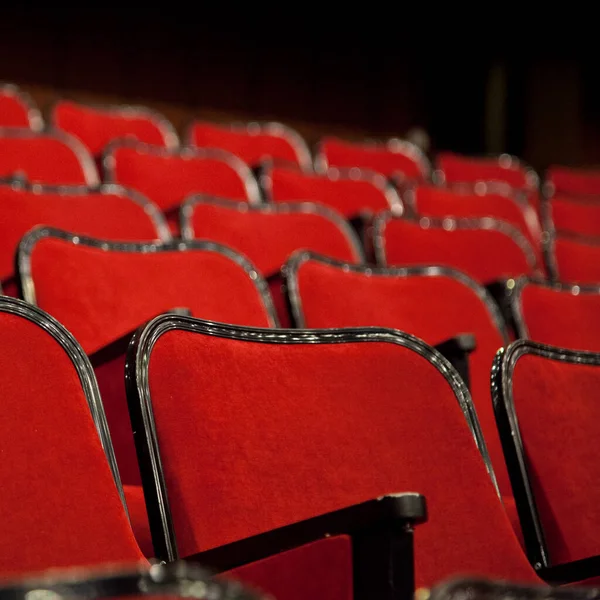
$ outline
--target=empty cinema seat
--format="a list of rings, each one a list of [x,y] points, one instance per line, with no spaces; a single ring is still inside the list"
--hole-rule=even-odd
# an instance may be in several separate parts
[[[600,406],[597,392],[600,385],[600,354],[575,351],[521,340],[512,344],[497,357],[492,379],[496,415],[529,557],[542,577],[555,582],[577,581],[600,576],[598,529],[600,522],[597,494],[597,478],[600,474],[596,449]]]
[[[107,145],[114,140],[126,138],[132,138],[137,141],[173,149],[177,148],[179,144],[178,136],[173,126],[164,116],[146,107],[122,105],[92,106],[82,104],[67,100],[60,100],[52,107],[51,122],[54,127],[64,131],[78,138],[94,156],[99,156]]]
[[[364,172],[357,168],[347,169],[329,169],[326,174],[319,175],[303,173],[297,169],[283,168],[274,168],[265,172],[261,179],[268,200],[275,203],[295,201],[308,201],[321,203],[335,210],[347,219],[354,219],[366,214],[371,214],[390,209],[402,214],[402,203],[395,189],[388,182],[384,176],[370,172]]]
[[[468,371],[471,391],[503,496],[511,497],[511,492],[492,407],[489,382],[491,368],[497,350],[508,343],[508,332],[495,302],[485,289],[463,273],[443,267],[431,266],[399,268],[377,268],[347,264],[311,253],[303,252],[295,255],[285,267],[287,288],[296,326],[314,328],[373,326],[390,327],[415,335],[431,345],[437,345],[463,334],[474,334],[476,347],[469,355]]]
[[[324,206],[311,203],[285,203],[254,207],[244,204],[198,196],[186,200],[181,212],[181,230],[183,239],[208,239],[224,244],[248,257],[268,281],[282,326],[290,324],[285,298],[281,290],[281,268],[293,252],[300,249],[312,250],[347,262],[364,262],[364,256],[358,238],[348,223],[336,212]]]
[[[234,154],[242,160],[253,167],[267,160],[276,163],[289,163],[295,165],[308,172],[312,171],[312,158],[306,142],[297,132],[285,125],[275,122],[257,123],[259,122],[223,124],[195,121],[190,127],[188,133],[188,143],[193,146],[201,148],[218,148]]]
[[[513,316],[519,337],[550,345],[585,351],[600,352],[600,286],[587,288],[575,285],[566,285],[535,282],[523,278],[518,281],[512,293],[511,302]]]
[[[537,580],[513,533],[476,444],[483,448],[475,415],[467,409],[468,393],[461,379],[445,359],[417,338],[392,330],[376,328],[277,331],[221,325],[184,317],[164,316],[151,321],[130,348],[127,366],[129,404],[158,558],[190,557],[208,565],[219,547],[257,536],[264,532],[390,494],[424,489],[428,504],[428,523],[416,529],[416,583],[426,587],[446,576],[464,572],[527,581]],[[349,539],[328,538],[348,547]]]
[[[0,128],[5,127],[23,127],[28,128],[34,131],[42,131],[44,123],[40,112],[33,102],[29,95],[20,90],[16,85],[0,83]]]
[[[425,217],[415,220],[396,218],[389,212],[378,216],[375,221],[375,248],[379,265],[424,265],[437,264],[461,270],[480,283],[486,285],[500,280],[538,273],[538,267],[534,253],[527,239],[515,228],[504,222],[489,218],[473,219],[436,219]]]
[[[0,510],[4,516],[0,524],[0,577],[5,578],[58,567],[78,567],[102,564],[137,563],[144,560],[133,536],[123,505],[122,491],[102,404],[92,368],[81,347],[64,327],[40,309],[14,298],[0,297],[0,330],[3,342],[0,346],[0,390],[3,400],[3,417],[0,421],[3,459],[0,463],[0,476],[5,483],[0,499]]]
[[[320,141],[315,162],[315,167],[318,172],[325,173],[330,167],[341,168],[349,168],[356,167],[382,174],[387,177],[393,177],[397,180],[428,180],[431,173],[431,167],[425,155],[417,146],[408,141],[392,138],[385,143],[368,141],[361,143],[344,141],[336,138],[328,137]]]
[[[549,232],[547,243],[545,247],[547,268],[552,280],[558,282],[585,285],[600,285],[600,238],[569,234]]]
[[[549,167],[546,173],[546,178],[544,186],[544,190],[547,196],[551,197],[557,194],[561,195],[580,196],[593,196],[600,197],[600,173],[596,170],[589,170],[572,168],[554,165]]]
[[[30,182],[51,185],[83,185],[94,186],[99,184],[98,174],[93,159],[84,147],[74,138],[63,132],[53,131],[38,133],[22,128],[0,128],[0,178],[17,176]]]
[[[14,256],[21,238],[33,227],[44,225],[65,229],[77,233],[117,241],[170,241],[170,232],[159,209],[140,195],[116,185],[104,185],[92,190],[84,186],[66,186],[54,187],[37,185],[29,186],[0,184],[0,282],[5,294],[18,295],[14,270]]]
[[[123,379],[124,350],[131,333],[141,324],[159,314],[177,308],[189,310],[193,315],[213,320],[239,324],[272,327],[277,323],[267,285],[248,260],[229,249],[211,242],[182,242],[164,245],[137,243],[118,243],[75,235],[49,228],[39,228],[26,235],[20,244],[18,258],[19,277],[24,299],[39,306],[61,321],[77,338],[95,366],[123,479],[126,484],[139,484],[139,477],[125,402]]]
[[[585,196],[572,196],[557,194],[544,201],[543,206],[544,226],[547,231],[562,234],[581,235],[600,238],[600,196],[596,198]]]
[[[186,197],[196,193],[241,200],[254,204],[260,202],[260,193],[257,182],[248,166],[235,156],[221,150],[207,149],[172,151],[144,144],[124,143],[116,143],[109,148],[103,160],[106,180],[136,189],[156,203],[167,216],[174,230],[177,231],[179,206]]]

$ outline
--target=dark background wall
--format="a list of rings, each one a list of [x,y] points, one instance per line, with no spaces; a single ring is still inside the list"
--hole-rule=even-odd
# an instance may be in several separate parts
[[[600,87],[597,82],[597,56],[584,51],[564,57],[533,53],[499,53],[484,45],[464,43],[459,47],[453,34],[439,39],[436,47],[425,43],[423,29],[408,33],[400,27],[333,27],[292,20],[211,17],[201,10],[171,10],[163,3],[160,9],[97,11],[20,6],[7,9],[0,24],[0,80],[16,82],[31,92],[39,103],[47,104],[60,95],[95,101],[142,102],[164,111],[180,129],[194,116],[222,120],[235,118],[280,119],[296,127],[313,143],[325,132],[351,137],[403,135],[415,125],[427,129],[435,149],[451,149],[463,153],[510,152],[521,156],[541,170],[554,161],[569,164],[600,164]]]

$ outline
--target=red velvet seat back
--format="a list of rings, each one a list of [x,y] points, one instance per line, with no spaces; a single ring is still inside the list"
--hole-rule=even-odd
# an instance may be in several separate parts
[[[554,278],[563,282],[594,285],[600,285],[600,241],[596,238],[588,238],[579,236],[571,237],[557,235],[552,237],[548,247],[548,260]]]
[[[73,138],[59,132],[38,134],[22,129],[13,129],[0,129],[0,177],[6,177],[18,174],[23,176],[31,182],[53,185],[88,185],[92,186],[98,184],[98,175],[93,160],[84,148]]]
[[[521,281],[513,294],[513,312],[516,318],[520,336],[542,343],[571,349],[600,352],[600,287],[593,291],[582,290],[578,287],[554,287],[533,282]]]
[[[547,205],[548,213],[548,219],[547,228],[553,228],[558,232],[579,235],[600,237],[600,195],[597,200],[591,199],[578,199],[577,197],[562,195],[556,195],[549,200]]]
[[[415,221],[390,217],[382,214],[376,221],[376,244],[378,263],[382,265],[420,265],[437,264],[461,270],[480,283],[487,284],[500,279],[516,277],[520,275],[536,273],[536,266],[535,256],[528,242],[518,231],[507,224],[491,219],[478,219],[458,220],[446,219],[441,222],[426,218]]]
[[[168,148],[176,148],[178,144],[178,137],[173,127],[163,116],[144,107],[120,106],[92,107],[65,100],[55,103],[52,115],[52,122],[54,126],[78,138],[93,155],[97,156],[103,151],[107,144],[114,140],[124,138],[132,138],[138,141]]]
[[[204,148],[219,148],[235,155],[253,167],[266,159],[291,163],[295,164],[308,171],[312,170],[312,161],[309,150],[301,136],[290,128],[278,123],[250,123],[246,125],[219,125],[212,123],[199,121],[192,124],[189,131],[189,143],[193,146]]]
[[[12,576],[54,567],[88,566],[103,563],[135,562],[143,559],[135,541],[93,419],[88,402],[101,406],[93,374],[83,352],[65,329],[35,308],[10,298],[0,298],[0,330],[3,342],[0,346],[0,393],[2,397],[3,417],[0,421],[1,454],[0,477],[4,483],[0,501],[0,511],[3,517],[0,523],[0,576]]]
[[[557,564],[599,555],[600,547],[597,532],[600,526],[600,506],[597,483],[600,476],[600,463],[597,459],[597,438],[600,409],[598,390],[600,386],[600,355],[591,353],[579,353],[529,342],[517,342],[509,347],[502,361],[502,407],[509,412],[515,433],[508,436],[510,450],[522,445],[519,451],[527,467],[526,485],[533,494],[533,506],[542,526],[550,562]],[[513,475],[518,485],[522,485],[523,472],[514,466]],[[525,515],[531,513],[523,502],[522,509]]]
[[[316,175],[303,173],[297,170],[281,168],[273,168],[265,177],[267,192],[270,200],[274,202],[305,201],[313,201],[329,206],[347,218],[354,218],[363,213],[374,213],[394,207],[401,211],[402,205],[396,192],[388,186],[386,180],[383,176],[363,173],[352,174],[348,173],[341,174],[335,170],[331,170],[327,175]]]
[[[319,154],[316,161],[317,166],[322,173],[329,167],[343,167],[347,168],[356,167],[377,172],[387,176],[402,176],[408,179],[425,179],[429,177],[430,167],[427,160],[419,148],[409,142],[398,140],[391,140],[386,144],[373,144],[349,142],[334,138],[325,138],[319,144]]]
[[[38,109],[33,104],[30,98],[22,93],[15,85],[9,84],[0,85],[0,127],[23,127],[32,129],[39,132],[43,126],[43,121]]]
[[[598,171],[577,169],[559,166],[551,166],[546,173],[547,183],[549,184],[551,194],[584,195],[600,196],[600,174]]]
[[[464,387],[452,387],[441,371],[421,353],[424,344],[389,330],[362,330],[361,341],[353,341],[353,334],[337,336],[313,331],[280,333],[278,338],[260,332],[227,328],[204,335],[205,326],[197,323],[195,331],[174,330],[158,335],[149,356],[149,397],[154,417],[166,488],[179,554],[183,556],[390,493],[419,490],[428,497],[429,521],[416,535],[416,584],[424,586],[459,571],[525,580],[534,578],[505,516],[456,396],[464,396]],[[143,338],[139,350],[149,348]]]
[[[265,277],[275,276],[293,252],[300,249],[307,249],[349,262],[362,262],[363,258],[358,240],[347,222],[331,210],[308,203],[286,204],[264,207],[252,207],[242,204],[203,198],[192,198],[184,207],[182,213],[185,224],[182,228],[184,238],[213,240],[228,246],[248,257]]]
[[[306,254],[297,256],[287,265],[287,278],[290,297],[299,326],[311,328],[378,326],[394,328],[415,335],[433,346],[462,333],[475,334],[477,348],[469,357],[471,391],[502,492],[510,495],[510,487],[491,403],[489,376],[495,354],[508,340],[506,329],[495,303],[482,287],[461,273],[436,267],[406,270],[386,269],[382,270],[346,265]]]
[[[94,192],[84,187],[41,188],[37,186],[27,189],[5,185],[0,187],[0,281],[7,292],[7,281],[14,278],[14,256],[21,237],[35,226],[46,225],[100,238],[118,241],[126,241],[167,239],[171,236],[159,210],[143,198],[131,194],[118,186],[105,186]]]

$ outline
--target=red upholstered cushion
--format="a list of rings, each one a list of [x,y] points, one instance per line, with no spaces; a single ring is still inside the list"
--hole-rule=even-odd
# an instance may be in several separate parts
[[[575,295],[568,289],[560,290],[531,283],[524,286],[520,294],[520,308],[527,331],[527,337],[535,341],[550,345],[566,348],[600,352],[600,293],[593,293],[583,292]]]
[[[153,240],[159,238],[156,226],[142,205],[115,189],[114,193],[102,192],[89,192],[84,189],[73,188],[71,192],[41,191],[18,189],[5,185],[0,187],[0,282],[14,276],[14,255],[19,242],[23,235],[35,226],[42,225],[53,226],[77,233],[118,241]]]
[[[362,258],[357,239],[352,233],[348,224],[340,218],[339,222],[330,217],[318,212],[316,208],[308,204],[291,204],[286,206],[251,209],[238,204],[212,203],[207,201],[194,204],[190,220],[194,238],[213,240],[226,245],[247,256],[267,278],[276,273],[294,251],[301,249],[312,250],[344,261],[360,262]],[[339,223],[346,223],[343,229]]]
[[[3,342],[0,346],[0,388],[3,416],[0,420],[1,449],[0,477],[3,482],[0,507],[3,517],[0,524],[0,575],[10,576],[53,567],[68,567],[113,562],[132,562],[142,559],[122,506],[83,391],[73,364],[65,352],[48,333],[25,319],[0,312],[0,326]]]
[[[189,136],[191,145],[204,148],[219,148],[232,153],[251,165],[255,165],[268,158],[303,165],[308,157],[295,147],[299,143],[294,141],[294,137],[299,135],[294,132],[290,135],[283,126],[276,124],[269,124],[265,127],[256,123],[234,128],[207,122],[194,122],[190,129]],[[305,144],[301,139],[299,144]]]
[[[300,201],[312,201],[324,204],[334,209],[347,218],[353,218],[364,212],[377,212],[390,208],[390,202],[386,194],[386,181],[384,177],[360,175],[359,177],[349,177],[348,175],[336,176],[309,175],[296,170],[280,168],[275,168],[266,176],[270,199],[275,202]]]
[[[419,490],[428,498],[430,521],[416,532],[417,585],[429,585],[451,574],[466,573],[535,581],[535,576],[524,557],[495,492],[453,392],[439,371],[413,351],[385,342],[285,345],[247,342],[172,330],[159,337],[150,356],[149,384],[169,499],[180,553],[184,556],[388,493]]]
[[[18,172],[32,182],[58,185],[63,184],[86,184],[93,185],[97,183],[97,174],[95,166],[91,158],[82,147],[73,147],[61,137],[57,137],[52,134],[39,134],[25,133],[8,135],[0,130],[0,177],[13,175]]]
[[[412,179],[422,179],[428,176],[428,167],[427,162],[418,148],[407,142],[401,142],[401,145],[372,145],[348,142],[334,138],[324,138],[320,144],[320,152],[330,167],[357,167],[377,172],[387,176],[400,175]]]
[[[30,127],[29,112],[29,107],[22,99],[16,89],[11,86],[4,86],[0,85],[0,127]]]
[[[586,284],[600,284],[600,244],[597,240],[581,238],[574,239],[558,235],[555,239],[553,245],[553,253],[557,266],[559,281]]]
[[[141,485],[124,485],[123,487],[130,521],[136,540],[142,553],[148,558],[154,557],[154,552],[143,490]]]
[[[553,197],[550,202],[551,216],[556,231],[592,236],[600,237],[600,196],[598,200],[579,200],[575,197],[571,197],[563,195],[558,195]]]
[[[592,170],[575,169],[559,166],[551,166],[547,172],[547,179],[553,186],[555,193],[561,194],[586,195],[600,195],[600,172]]]
[[[447,276],[407,276],[366,275],[313,260],[301,264],[296,278],[304,317],[304,326],[310,328],[369,326],[380,326],[394,328],[413,334],[432,345],[437,344],[461,333],[472,333],[476,335],[477,349],[469,356],[472,393],[502,492],[510,495],[511,491],[492,406],[489,383],[491,366],[497,350],[505,344],[501,333],[494,321],[492,314],[474,290],[464,283]]]
[[[114,106],[101,108],[82,105],[70,101],[62,100],[56,104],[53,110],[52,119],[54,126],[78,138],[88,149],[93,155],[99,155],[111,141],[124,138],[132,138],[138,141],[159,146],[174,147],[178,142],[177,137],[171,125],[161,116],[141,107]]]
[[[597,424],[600,419],[600,404],[598,400],[598,388],[600,384],[600,368],[588,365],[570,365],[531,355],[525,355],[517,361],[512,378],[514,402],[524,443],[529,473],[552,561],[558,563],[581,559],[600,554],[600,545],[597,533],[600,527],[600,504],[597,497],[597,482],[600,475],[600,464],[597,458]]]
[[[153,201],[164,211],[177,208],[184,198],[195,193],[199,193],[240,200],[256,200],[251,195],[257,191],[247,188],[246,177],[256,186],[248,169],[235,162],[216,156],[191,155],[163,152],[148,146],[123,145],[115,147],[105,161],[110,180],[138,190]]]
[[[504,278],[535,273],[534,254],[530,255],[530,260],[520,245],[504,232],[491,229],[473,228],[448,228],[433,226],[424,228],[419,222],[394,218],[384,223],[382,240],[383,248],[382,257],[388,265],[422,265],[437,264],[455,268],[463,271],[479,282],[485,284]]]
[[[444,152],[437,155],[437,166],[444,173],[445,183],[453,183],[483,181],[501,181],[507,183],[515,189],[524,189],[530,186],[526,171],[521,164],[509,155],[487,158],[464,156],[448,152]]]
[[[251,586],[280,600],[353,600],[352,553],[351,540],[346,536],[335,536],[312,543],[224,573],[225,577],[238,579],[247,585]]]

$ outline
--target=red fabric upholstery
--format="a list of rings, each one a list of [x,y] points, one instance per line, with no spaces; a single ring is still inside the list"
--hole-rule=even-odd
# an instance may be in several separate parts
[[[6,279],[14,277],[14,255],[20,239],[32,228],[39,225],[53,226],[76,233],[117,241],[154,240],[158,238],[156,227],[142,205],[123,195],[116,193],[107,193],[78,191],[59,193],[47,191],[40,193],[29,190],[17,189],[5,185],[0,187],[0,281],[4,287]]]
[[[2,442],[2,460],[0,464],[0,477],[4,483],[0,501],[0,511],[3,516],[0,525],[0,576],[10,576],[49,568],[138,561],[142,559],[123,509],[80,382],[72,362],[56,341],[40,327],[20,317],[0,312],[0,326],[3,342],[0,346],[0,386],[4,419],[0,419],[0,438]]]
[[[29,108],[16,91],[12,88],[8,90],[0,84],[0,127],[30,127],[29,114]]]
[[[283,288],[283,279],[281,274],[271,275],[268,281],[270,293],[272,297],[279,324],[280,328],[288,328],[292,327],[292,324],[289,312],[287,300],[285,292]]]
[[[536,268],[530,264],[522,248],[510,237],[503,232],[487,229],[456,229],[448,230],[441,227],[423,228],[418,222],[401,219],[389,219],[384,227],[383,236],[385,263],[391,265],[421,265],[438,264],[462,270],[480,283],[487,284],[499,279],[534,273]]]
[[[553,186],[554,193],[561,194],[586,195],[593,195],[600,196],[600,172],[591,170],[575,169],[559,166],[551,166],[547,172],[547,179]]]
[[[17,172],[25,176],[31,182],[59,185],[78,184],[95,184],[97,180],[97,173],[93,162],[90,156],[86,154],[85,165],[77,154],[86,151],[82,148],[78,148],[77,152],[63,140],[50,134],[28,134],[22,137],[6,136],[0,130],[0,177],[13,175]]]
[[[184,556],[388,493],[417,490],[427,495],[430,519],[416,534],[416,584],[425,586],[457,573],[536,580],[499,502],[458,403],[446,380],[431,364],[412,351],[387,343],[367,343],[283,345],[232,340],[173,330],[159,337],[150,356],[149,382],[168,495],[180,552]]]
[[[55,105],[52,116],[53,124],[56,128],[63,130],[79,139],[93,155],[99,155],[109,142],[123,138],[132,138],[138,141],[159,146],[168,146],[171,140],[166,137],[158,122],[160,117],[142,109],[129,109],[125,107],[103,108],[92,107],[79,104],[70,101],[62,100]]]
[[[275,202],[300,201],[312,201],[324,204],[334,209],[347,218],[353,218],[366,211],[374,213],[391,208],[384,192],[385,178],[378,186],[373,180],[365,177],[359,178],[351,178],[347,176],[334,177],[314,175],[308,175],[296,170],[280,168],[273,168],[269,174],[269,195],[271,200]]]
[[[306,249],[348,262],[361,262],[361,257],[347,234],[336,222],[322,214],[318,214],[308,205],[303,205],[307,212],[289,212],[286,207],[270,207],[266,209],[242,210],[235,204],[201,202],[194,205],[191,220],[195,238],[213,240],[229,246],[248,257],[266,277],[278,273],[281,267],[293,252],[300,249]],[[289,206],[302,207],[302,203]]]
[[[422,179],[428,176],[427,168],[421,163],[422,157],[416,147],[411,147],[412,153],[400,151],[396,151],[391,147],[382,145],[374,146],[349,142],[334,138],[324,138],[320,144],[320,151],[330,167],[357,167],[374,171],[387,176],[400,175],[410,179]]]
[[[470,356],[470,370],[472,394],[501,490],[505,494],[510,495],[511,491],[492,406],[489,380],[492,363],[497,350],[504,345],[503,337],[493,320],[492,315],[475,291],[462,282],[444,275],[428,276],[413,275],[408,276],[368,275],[350,271],[314,260],[310,260],[301,264],[296,276],[306,328],[319,328],[366,326],[380,326],[393,328],[408,332],[434,345],[462,333],[472,333],[476,335],[477,348]]]
[[[525,189],[529,187],[526,171],[521,164],[507,155],[496,157],[487,158],[464,156],[448,152],[444,152],[437,155],[437,166],[444,174],[446,184],[467,182],[486,181],[503,181],[515,189]]]
[[[563,195],[557,195],[552,198],[550,202],[551,214],[554,226],[557,231],[584,235],[589,236],[596,236],[600,238],[600,198],[596,201],[581,201],[576,198]]]
[[[242,174],[228,162],[222,159],[213,157],[185,157],[178,154],[157,153],[151,147],[123,145],[115,147],[107,159],[110,179],[139,191],[153,201],[165,212],[176,208],[187,196],[198,193],[239,200],[248,200],[248,194]]]
[[[600,293],[591,293],[583,292],[575,296],[568,289],[564,291],[530,283],[523,287],[520,296],[521,311],[529,338],[537,342],[560,347],[587,351],[600,352]]]
[[[552,561],[558,563],[586,558],[600,553],[600,544],[597,533],[600,527],[600,504],[597,497],[597,482],[600,475],[600,464],[597,460],[597,424],[600,419],[600,405],[598,401],[598,389],[600,385],[600,367],[580,364],[567,364],[532,355],[524,355],[516,363],[512,380],[514,401],[525,449],[528,468],[550,555]]]
[[[123,485],[127,507],[132,528],[137,542],[142,553],[148,558],[154,557],[154,552],[145,501],[143,491],[141,485]]]
[[[584,284],[600,284],[600,244],[593,240],[579,239],[573,239],[561,236],[556,236],[553,246],[555,258],[558,270],[559,281]]]
[[[353,600],[352,553],[351,540],[346,536],[337,536],[324,539],[224,573],[225,577],[238,579],[245,583],[280,600]]]
[[[265,159],[275,159],[300,165],[302,161],[297,152],[291,139],[287,137],[283,129],[278,135],[272,132],[270,133],[258,125],[256,128],[232,128],[207,122],[196,122],[191,126],[189,136],[191,145],[204,148],[219,148],[227,151],[237,156],[253,167]]]

